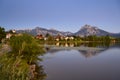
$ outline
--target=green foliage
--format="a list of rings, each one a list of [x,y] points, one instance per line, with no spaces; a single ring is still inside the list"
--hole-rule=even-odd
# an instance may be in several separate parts
[[[34,39],[31,35],[25,34],[24,34],[20,36],[15,36],[10,39],[10,45],[12,49],[12,51],[10,53],[16,56],[17,55],[22,56],[22,58],[26,60],[30,63],[35,61],[39,59],[38,58],[37,56],[42,55],[44,54],[44,50],[43,47],[39,46],[39,45],[36,40],[37,39]]]
[[[15,36],[10,39],[10,46],[12,47],[12,51],[16,53],[22,54],[26,55],[25,54],[29,55],[30,54],[40,54],[41,52],[41,55],[44,51],[43,50],[39,45],[35,39],[31,36],[27,34],[24,34],[20,36]]]
[[[118,42],[120,42],[120,38],[118,38],[114,39]]]
[[[86,36],[81,38],[81,40],[86,41],[93,41],[96,42],[94,41],[103,42],[110,42],[111,40],[109,35],[103,36],[89,35],[91,36]]]
[[[6,35],[5,30],[4,28],[0,27],[0,43],[2,39],[5,38]]]
[[[29,65],[24,61],[19,57],[21,56],[16,56],[16,57],[11,55],[11,56],[7,54],[4,54],[4,55],[0,57],[1,58],[0,63],[1,64],[0,69],[0,79],[3,80],[30,80],[27,78],[30,78],[26,75],[28,75],[29,69]]]
[[[7,32],[13,34],[13,32],[14,31],[10,30]]]
[[[45,37],[49,37],[50,35],[48,32],[45,36]]]
[[[17,36],[17,35],[12,37],[9,41],[9,43],[12,49],[12,51],[1,56],[0,57],[0,79],[3,80],[42,80],[46,77],[46,73],[45,75],[42,65],[38,65],[37,62],[41,60],[38,56],[43,54],[44,52],[43,48],[39,46],[39,45],[36,40],[37,39],[35,39],[31,36],[27,34],[22,34],[24,35]],[[35,66],[35,70],[33,73],[32,70],[31,65],[35,65],[36,67]]]
[[[35,63],[34,64],[36,65],[35,70],[36,76],[35,74],[33,78],[32,76],[31,67],[30,69],[31,64],[28,64],[28,60],[22,58],[22,56],[15,56],[11,54],[5,54],[1,56],[0,57],[0,65],[1,63],[0,68],[0,79],[3,80],[44,80],[45,77],[46,79],[46,74],[44,72],[43,66],[39,64],[39,65]],[[36,56],[38,55],[33,55]]]
[[[47,41],[54,41],[55,40],[53,36],[49,35]]]

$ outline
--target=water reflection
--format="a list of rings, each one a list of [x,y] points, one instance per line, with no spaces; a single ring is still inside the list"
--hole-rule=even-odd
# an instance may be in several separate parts
[[[1,56],[0,57],[0,79],[3,80],[44,80],[46,78],[46,74],[45,73],[42,65],[40,65],[40,63],[41,59],[39,58],[38,57],[39,54],[23,55],[17,55],[14,53],[7,53]],[[39,66],[38,64],[39,61]]]
[[[74,49],[78,51],[79,53],[80,51],[80,55],[81,54],[85,57],[87,58],[98,55],[99,54],[111,48],[115,48],[113,47],[118,48],[120,48],[120,43],[109,43],[111,44],[105,43],[107,44],[103,43],[82,43],[78,45],[76,45],[73,43],[61,43],[63,44],[57,43],[57,46],[60,46],[56,49],[57,48],[53,49],[55,48],[51,49],[50,50],[49,48],[48,53],[54,54],[58,52],[64,50],[62,51],[66,50],[70,51],[68,50],[74,50]],[[68,48],[61,48],[65,46],[66,47],[70,47]],[[76,48],[74,47],[77,46]],[[72,47],[74,48],[69,48]],[[93,49],[94,48],[96,49]]]
[[[41,59],[42,60],[39,56],[39,54],[26,54],[20,55],[13,53],[8,53],[1,56],[0,57],[0,79],[3,80],[43,80],[47,78],[47,80],[81,80],[79,79],[86,80],[94,80],[99,79],[103,80],[103,77],[107,78],[103,75],[110,73],[106,71],[110,71],[111,72],[110,75],[115,78],[116,75],[119,79],[120,79],[117,74],[120,73],[120,70],[117,70],[120,65],[119,63],[118,63],[120,59],[118,58],[120,55],[118,54],[118,56],[114,55],[113,54],[115,50],[111,51],[108,51],[114,48],[118,48],[117,51],[117,53],[119,53],[120,44],[119,43],[115,44],[109,44],[91,43],[58,43],[55,45],[59,46],[63,46],[66,45],[66,47],[73,47],[70,49],[66,50],[56,49],[48,50],[48,51],[44,56],[48,55],[47,56],[47,57],[52,56],[52,59],[46,60],[42,62],[43,65],[41,65]],[[88,47],[94,47],[99,48],[103,47],[104,49],[100,50],[102,49],[76,50],[72,51],[72,50],[74,46],[81,47],[81,46]],[[93,58],[91,59],[90,57],[96,56],[103,53],[107,54],[110,53],[112,54],[112,57],[107,55],[109,57],[103,56],[101,58],[101,56],[97,59],[98,58]],[[44,72],[44,68],[43,67],[45,67],[47,74]],[[86,61],[85,58],[89,58],[89,61]],[[106,77],[110,80],[111,76],[109,79],[109,75]],[[117,67],[116,69],[113,65],[116,65]],[[101,77],[98,75],[102,75],[103,76]],[[105,74],[103,74],[104,72],[102,71],[105,71]],[[55,77],[55,79],[51,79],[54,77]],[[114,71],[118,71],[117,73]],[[93,75],[91,74],[92,72],[93,74]],[[108,67],[109,64],[109,69]],[[106,52],[107,51],[109,52]],[[52,55],[53,54],[55,55]],[[53,57],[54,56],[56,57]],[[108,59],[110,60],[107,60]],[[67,75],[68,74],[70,75]],[[97,76],[94,76],[95,75]],[[51,77],[48,77],[49,76]],[[60,77],[61,76],[63,77]],[[87,78],[89,79],[86,79]]]
[[[46,80],[120,80],[120,75],[119,77],[120,71],[120,62],[119,64],[120,58],[120,44],[116,43],[118,44],[108,45],[110,46],[106,45],[103,46],[104,50],[95,49],[83,50],[74,50],[73,47],[70,49],[54,49],[50,50],[45,54],[43,58],[45,60],[41,63],[46,66],[44,66],[48,76],[47,76]],[[99,46],[98,44],[97,48],[102,47],[101,45]]]
[[[104,51],[108,50],[107,49],[106,47],[104,50],[76,50],[85,57],[88,58],[94,56],[96,56]],[[61,49],[55,50],[57,49],[51,49],[53,50],[49,50],[48,53],[52,54],[56,54],[58,52],[64,51],[66,50],[59,50]],[[66,51],[71,51],[72,50],[68,50]]]
[[[67,43],[67,42],[64,43],[57,42],[55,43],[51,44],[53,43],[49,44],[48,42],[48,45],[55,45],[61,47],[61,46],[68,47],[76,47],[81,46],[94,47],[108,47],[114,44],[116,43],[111,43],[107,42],[109,43],[101,42],[82,42],[84,43],[80,42],[79,43],[77,42],[73,42],[69,43],[71,42]]]
[[[95,56],[101,53],[107,49],[103,49],[105,50],[85,50],[87,51],[83,50],[79,50],[80,54],[81,54],[85,57],[87,58]]]

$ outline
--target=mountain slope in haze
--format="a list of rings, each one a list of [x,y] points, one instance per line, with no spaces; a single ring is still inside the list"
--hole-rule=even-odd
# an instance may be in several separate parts
[[[47,29],[39,27],[34,28],[36,29],[26,30],[18,30],[17,33],[26,33],[31,34],[35,36],[39,34],[45,35],[48,34],[55,36],[58,35],[58,34],[63,36],[72,35],[74,33],[69,32],[57,31],[59,30],[51,29]]]
[[[74,33],[68,32],[59,31],[54,29],[47,29],[39,27],[34,28],[36,29],[26,30],[17,30],[17,33],[27,33],[31,34],[35,36],[39,34],[45,35],[48,34],[55,36],[59,34],[59,35],[64,36],[71,36],[69,35],[77,36],[81,36],[82,37],[92,35],[100,36],[104,36],[108,35],[114,37],[120,37],[120,33],[111,33],[98,28],[94,26],[89,25],[86,25],[82,26],[80,30]]]
[[[109,35],[109,32],[102,30],[94,26],[89,25],[86,25],[82,26],[80,30],[73,35],[80,36],[87,36],[91,35],[102,36]]]
[[[74,32],[74,35],[83,37],[84,36],[96,35],[97,36],[104,36],[108,35],[114,37],[120,37],[120,33],[111,33],[98,28],[94,26],[88,25],[87,24],[83,26],[82,27],[79,31],[78,30],[75,34]]]

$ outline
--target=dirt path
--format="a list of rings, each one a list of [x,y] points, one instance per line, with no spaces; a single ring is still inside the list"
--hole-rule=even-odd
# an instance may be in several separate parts
[[[11,51],[10,46],[6,44],[3,44],[1,49],[0,47],[0,56],[4,53],[6,53],[10,51]]]

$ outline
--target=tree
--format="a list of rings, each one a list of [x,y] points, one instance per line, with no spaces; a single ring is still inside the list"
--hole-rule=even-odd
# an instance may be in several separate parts
[[[48,32],[45,36],[45,37],[49,37],[50,35]]]
[[[105,41],[108,42],[110,42],[110,36],[108,35],[105,36]]]
[[[5,29],[1,27],[0,28],[0,43],[2,39],[6,37]]]

